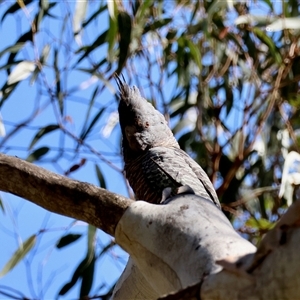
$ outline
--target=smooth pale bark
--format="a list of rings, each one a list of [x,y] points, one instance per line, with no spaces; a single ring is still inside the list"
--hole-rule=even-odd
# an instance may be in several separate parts
[[[299,299],[300,291],[300,201],[296,201],[282,217],[273,229],[267,233],[256,252],[255,247],[236,234],[224,215],[209,202],[194,195],[183,195],[175,197],[168,205],[155,206],[144,202],[138,202],[131,205],[121,219],[116,229],[116,240],[131,254],[131,260],[116,286],[113,297],[114,300],[125,299],[156,299],[160,297],[165,300],[184,299],[218,300],[291,299]]]
[[[154,299],[170,293],[165,299],[221,299],[298,299],[300,294],[300,245],[300,201],[295,202],[272,230],[266,235],[257,251],[255,247],[237,234],[221,211],[209,201],[194,195],[179,195],[166,205],[155,205],[140,201],[136,202],[87,183],[76,181],[53,173],[14,157],[0,154],[0,190],[20,196],[50,211],[88,222],[116,237],[117,242],[132,256],[114,291],[114,299]]]
[[[87,222],[103,230],[109,234],[114,235],[116,225],[126,209],[133,201],[125,197],[113,193],[88,183],[76,181],[49,171],[30,163],[16,157],[0,154],[0,190],[11,193],[24,198],[50,211],[63,215]]]
[[[243,299],[249,300],[252,299],[300,299],[300,243],[300,201],[298,200],[289,208],[287,212],[279,221],[274,228],[266,234],[257,251],[254,255],[249,255],[241,258],[235,262],[230,262],[231,258],[219,263],[225,268],[220,273],[209,276],[204,281],[201,288],[201,300],[217,299],[221,300],[230,299],[234,300]]]
[[[213,203],[195,195],[180,195],[175,197],[167,205],[155,205],[140,201],[134,203],[126,210],[117,227],[115,236],[117,243],[123,247],[130,255],[132,260],[119,281],[114,293],[114,299],[154,299],[165,294],[185,288],[201,281],[210,274],[218,273],[222,268],[215,261],[231,256],[239,256],[255,252],[257,248],[237,234],[226,217]],[[135,289],[131,287],[141,285],[142,289]],[[145,281],[149,284],[145,289]]]
[[[229,299],[234,300],[269,299],[275,300],[290,299],[300,299],[300,293],[300,229],[293,228],[288,234],[288,242],[284,245],[279,245],[268,254],[265,258],[255,269],[251,274],[225,269],[219,273],[209,276],[203,283],[201,289],[201,300],[213,300],[211,299],[225,300]]]

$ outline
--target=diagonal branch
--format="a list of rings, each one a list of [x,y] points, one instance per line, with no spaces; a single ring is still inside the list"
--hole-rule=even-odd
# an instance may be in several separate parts
[[[97,227],[109,234],[114,235],[116,225],[126,209],[133,201],[127,198],[108,191],[88,183],[77,181],[54,173],[15,157],[0,154],[0,190],[11,193],[24,198],[52,212],[84,221]]]

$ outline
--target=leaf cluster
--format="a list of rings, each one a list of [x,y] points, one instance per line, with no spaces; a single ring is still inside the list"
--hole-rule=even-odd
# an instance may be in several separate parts
[[[1,142],[1,151],[7,152],[13,149],[9,140],[23,130],[29,130],[32,137],[27,146],[20,149],[29,162],[52,163],[60,172],[69,176],[93,162],[96,177],[103,188],[111,179],[103,170],[105,164],[122,176],[122,163],[120,149],[120,133],[117,129],[115,87],[112,80],[115,73],[123,73],[130,83],[135,83],[152,103],[165,114],[182,148],[187,152],[206,170],[215,186],[225,212],[239,231],[253,241],[257,241],[281,215],[286,206],[285,200],[278,197],[285,154],[291,150],[299,152],[300,64],[300,29],[299,8],[297,0],[274,2],[262,0],[253,3],[222,1],[107,1],[77,1],[72,9],[65,3],[28,0],[9,4],[0,19],[3,27],[10,17],[27,19],[27,28],[18,33],[18,38],[0,50],[0,68],[5,74],[1,90],[0,108],[4,109],[12,101],[15,90],[29,81],[27,100],[33,102],[35,89],[38,96],[31,112],[26,120],[1,120],[1,134],[8,125],[13,125]],[[88,250],[87,256],[78,266],[71,281],[61,289],[60,294],[65,294],[88,271],[91,277],[94,271],[95,255]],[[53,112],[49,121],[35,123],[39,115],[50,108]],[[80,118],[68,108],[76,102],[80,103]],[[81,295],[88,295],[92,284],[89,277],[87,286],[82,288]],[[66,242],[75,240],[78,236],[68,236],[68,240],[61,240],[58,246],[64,246]]]

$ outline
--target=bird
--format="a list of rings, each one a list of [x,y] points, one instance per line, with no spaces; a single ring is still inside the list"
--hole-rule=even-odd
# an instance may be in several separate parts
[[[187,187],[197,195],[211,201],[219,208],[221,208],[216,192],[209,178],[205,172],[186,152],[181,149],[170,128],[165,118],[154,106],[141,96],[139,89],[135,86],[131,87],[127,84],[125,80],[116,75],[115,79],[117,83],[119,91],[119,104],[118,109],[120,126],[122,134],[122,151],[124,162],[124,169],[125,175],[137,199],[156,204],[160,204],[167,188],[170,195],[175,196],[182,187]]]

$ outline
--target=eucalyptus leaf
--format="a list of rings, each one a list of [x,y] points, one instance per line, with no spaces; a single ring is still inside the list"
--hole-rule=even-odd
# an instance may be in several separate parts
[[[3,268],[0,272],[0,278],[7,274],[10,271],[19,263],[34,246],[36,242],[36,235],[32,235],[23,243],[20,246],[14,253],[10,259],[5,265]]]
[[[23,80],[30,76],[35,69],[35,63],[31,61],[23,61],[18,64],[8,77],[7,82],[8,85],[11,85]]]

